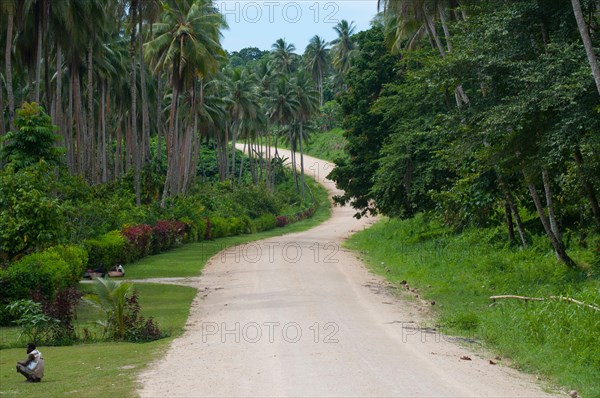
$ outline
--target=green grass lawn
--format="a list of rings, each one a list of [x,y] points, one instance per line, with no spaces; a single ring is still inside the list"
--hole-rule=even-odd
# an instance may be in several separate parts
[[[489,296],[511,294],[539,297],[567,296],[600,306],[600,281],[597,276],[591,276],[589,267],[590,251],[570,247],[570,253],[583,267],[579,270],[571,270],[557,261],[549,245],[543,237],[534,237],[533,247],[526,250],[508,247],[504,243],[504,231],[472,229],[457,235],[445,228],[418,217],[411,220],[401,221],[384,219],[371,228],[353,235],[346,246],[359,252],[373,270],[394,282],[406,281],[411,288],[417,288],[419,296],[435,302],[436,323],[441,330],[485,342],[487,346],[512,359],[516,366],[523,370],[542,374],[568,389],[575,389],[585,397],[600,397],[600,313],[584,307],[556,301],[530,302],[503,300],[492,305]]]
[[[196,289],[188,287],[139,283],[134,285],[138,292],[143,316],[154,317],[163,331],[169,334],[168,338],[148,343],[128,343],[102,342],[61,347],[38,347],[43,354],[46,362],[45,376],[42,383],[25,383],[24,378],[15,371],[15,362],[26,358],[24,347],[0,350],[0,396],[52,397],[66,395],[81,397],[94,397],[107,396],[120,397],[131,396],[136,387],[135,380],[136,374],[151,361],[165,351],[172,339],[182,333],[188,316],[191,303],[196,294]],[[77,333],[81,334],[84,328],[88,329],[93,337],[99,338],[100,329],[94,326],[94,321],[102,319],[102,314],[96,307],[83,303],[78,307]],[[4,335],[5,338],[17,339],[16,328],[2,328],[11,330]],[[93,291],[93,285],[82,285],[82,291],[87,292]],[[25,340],[20,346],[27,345]]]
[[[39,347],[45,359],[46,364],[45,375],[42,383],[26,383],[21,375],[16,373],[15,366],[16,362],[25,359],[25,348],[0,350],[0,396],[11,397],[53,397],[62,396],[85,397],[130,397],[135,389],[135,377],[138,371],[143,368],[153,359],[165,351],[170,340],[164,339],[154,342],[141,344],[137,343],[106,343],[84,344],[62,347]]]

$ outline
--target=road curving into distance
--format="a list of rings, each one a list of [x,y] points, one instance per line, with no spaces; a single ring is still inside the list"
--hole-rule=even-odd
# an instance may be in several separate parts
[[[227,249],[211,259],[200,277],[192,280],[199,293],[193,303],[184,334],[173,341],[166,353],[139,375],[139,394],[144,397],[255,396],[301,396],[496,397],[555,397],[541,389],[531,376],[522,374],[505,366],[490,364],[490,356],[473,345],[459,345],[456,340],[420,325],[429,318],[427,305],[401,297],[381,278],[370,273],[354,253],[345,250],[340,246],[349,235],[369,226],[374,220],[353,218],[354,211],[347,207],[334,207],[332,217],[322,224],[308,231],[282,236]],[[333,195],[337,192],[333,183],[325,178],[334,165],[305,155],[306,173],[317,178]],[[279,150],[280,154],[289,157],[289,151]]]

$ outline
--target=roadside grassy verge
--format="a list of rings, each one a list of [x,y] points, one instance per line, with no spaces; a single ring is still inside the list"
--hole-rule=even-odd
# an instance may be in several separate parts
[[[340,128],[336,128],[328,131],[315,131],[310,133],[310,138],[308,143],[304,142],[304,152],[305,154],[316,158],[332,162],[337,158],[347,156],[347,154],[343,151],[347,141],[344,135],[344,130]],[[291,149],[289,145],[281,138],[278,141],[278,148]],[[263,139],[263,145],[266,145],[266,139]]]
[[[346,144],[346,140],[344,136],[344,130],[340,128],[336,128],[329,131],[321,132],[313,132],[309,141],[306,146],[306,154],[317,158],[332,161],[339,157],[347,156],[347,154],[343,151]]]
[[[393,282],[407,281],[411,288],[417,288],[419,296],[435,302],[436,322],[444,332],[463,336],[484,342],[503,356],[509,356],[518,368],[526,371],[540,373],[566,388],[578,390],[584,397],[600,397],[600,313],[584,307],[557,301],[531,302],[503,300],[491,305],[490,296],[509,294],[539,297],[566,296],[599,306],[600,302],[600,279],[590,275],[589,269],[571,270],[557,261],[543,238],[535,238],[531,249],[523,250],[506,247],[495,230],[468,230],[458,235],[421,217],[410,220],[402,221],[384,219],[371,228],[353,235],[347,243],[347,247],[359,251],[372,269]],[[571,248],[570,253],[586,268],[589,252]]]

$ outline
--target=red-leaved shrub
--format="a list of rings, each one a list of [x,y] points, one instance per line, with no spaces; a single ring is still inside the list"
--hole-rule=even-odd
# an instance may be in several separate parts
[[[150,254],[153,235],[153,228],[144,224],[129,226],[124,228],[121,232],[127,241],[128,261],[134,261],[140,259]]]

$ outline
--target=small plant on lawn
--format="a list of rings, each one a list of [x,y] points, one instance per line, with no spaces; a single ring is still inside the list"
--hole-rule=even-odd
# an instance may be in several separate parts
[[[131,283],[123,282],[118,282],[113,280],[102,278],[97,278],[95,286],[95,296],[88,297],[89,301],[100,306],[106,316],[106,321],[102,323],[109,338],[119,340],[124,338],[126,329],[125,322],[127,298],[133,286]]]
[[[37,290],[32,293],[32,298],[37,302],[41,304],[44,314],[58,321],[52,337],[52,343],[59,345],[72,343],[76,339],[73,322],[76,318],[76,309],[77,305],[80,301],[82,294],[76,287],[72,286],[58,290],[52,299],[50,299]]]
[[[163,335],[158,326],[155,320],[151,317],[147,319],[141,315],[141,307],[139,303],[138,294],[137,290],[134,290],[130,296],[126,298],[125,319],[124,318],[125,328],[125,340],[132,342],[144,342],[157,340],[163,337]]]
[[[17,342],[23,335],[30,341],[37,343],[51,339],[52,334],[54,329],[59,325],[60,321],[43,313],[41,304],[37,303],[32,300],[18,300],[8,305],[9,313],[16,319],[14,322],[20,329],[20,333]]]

